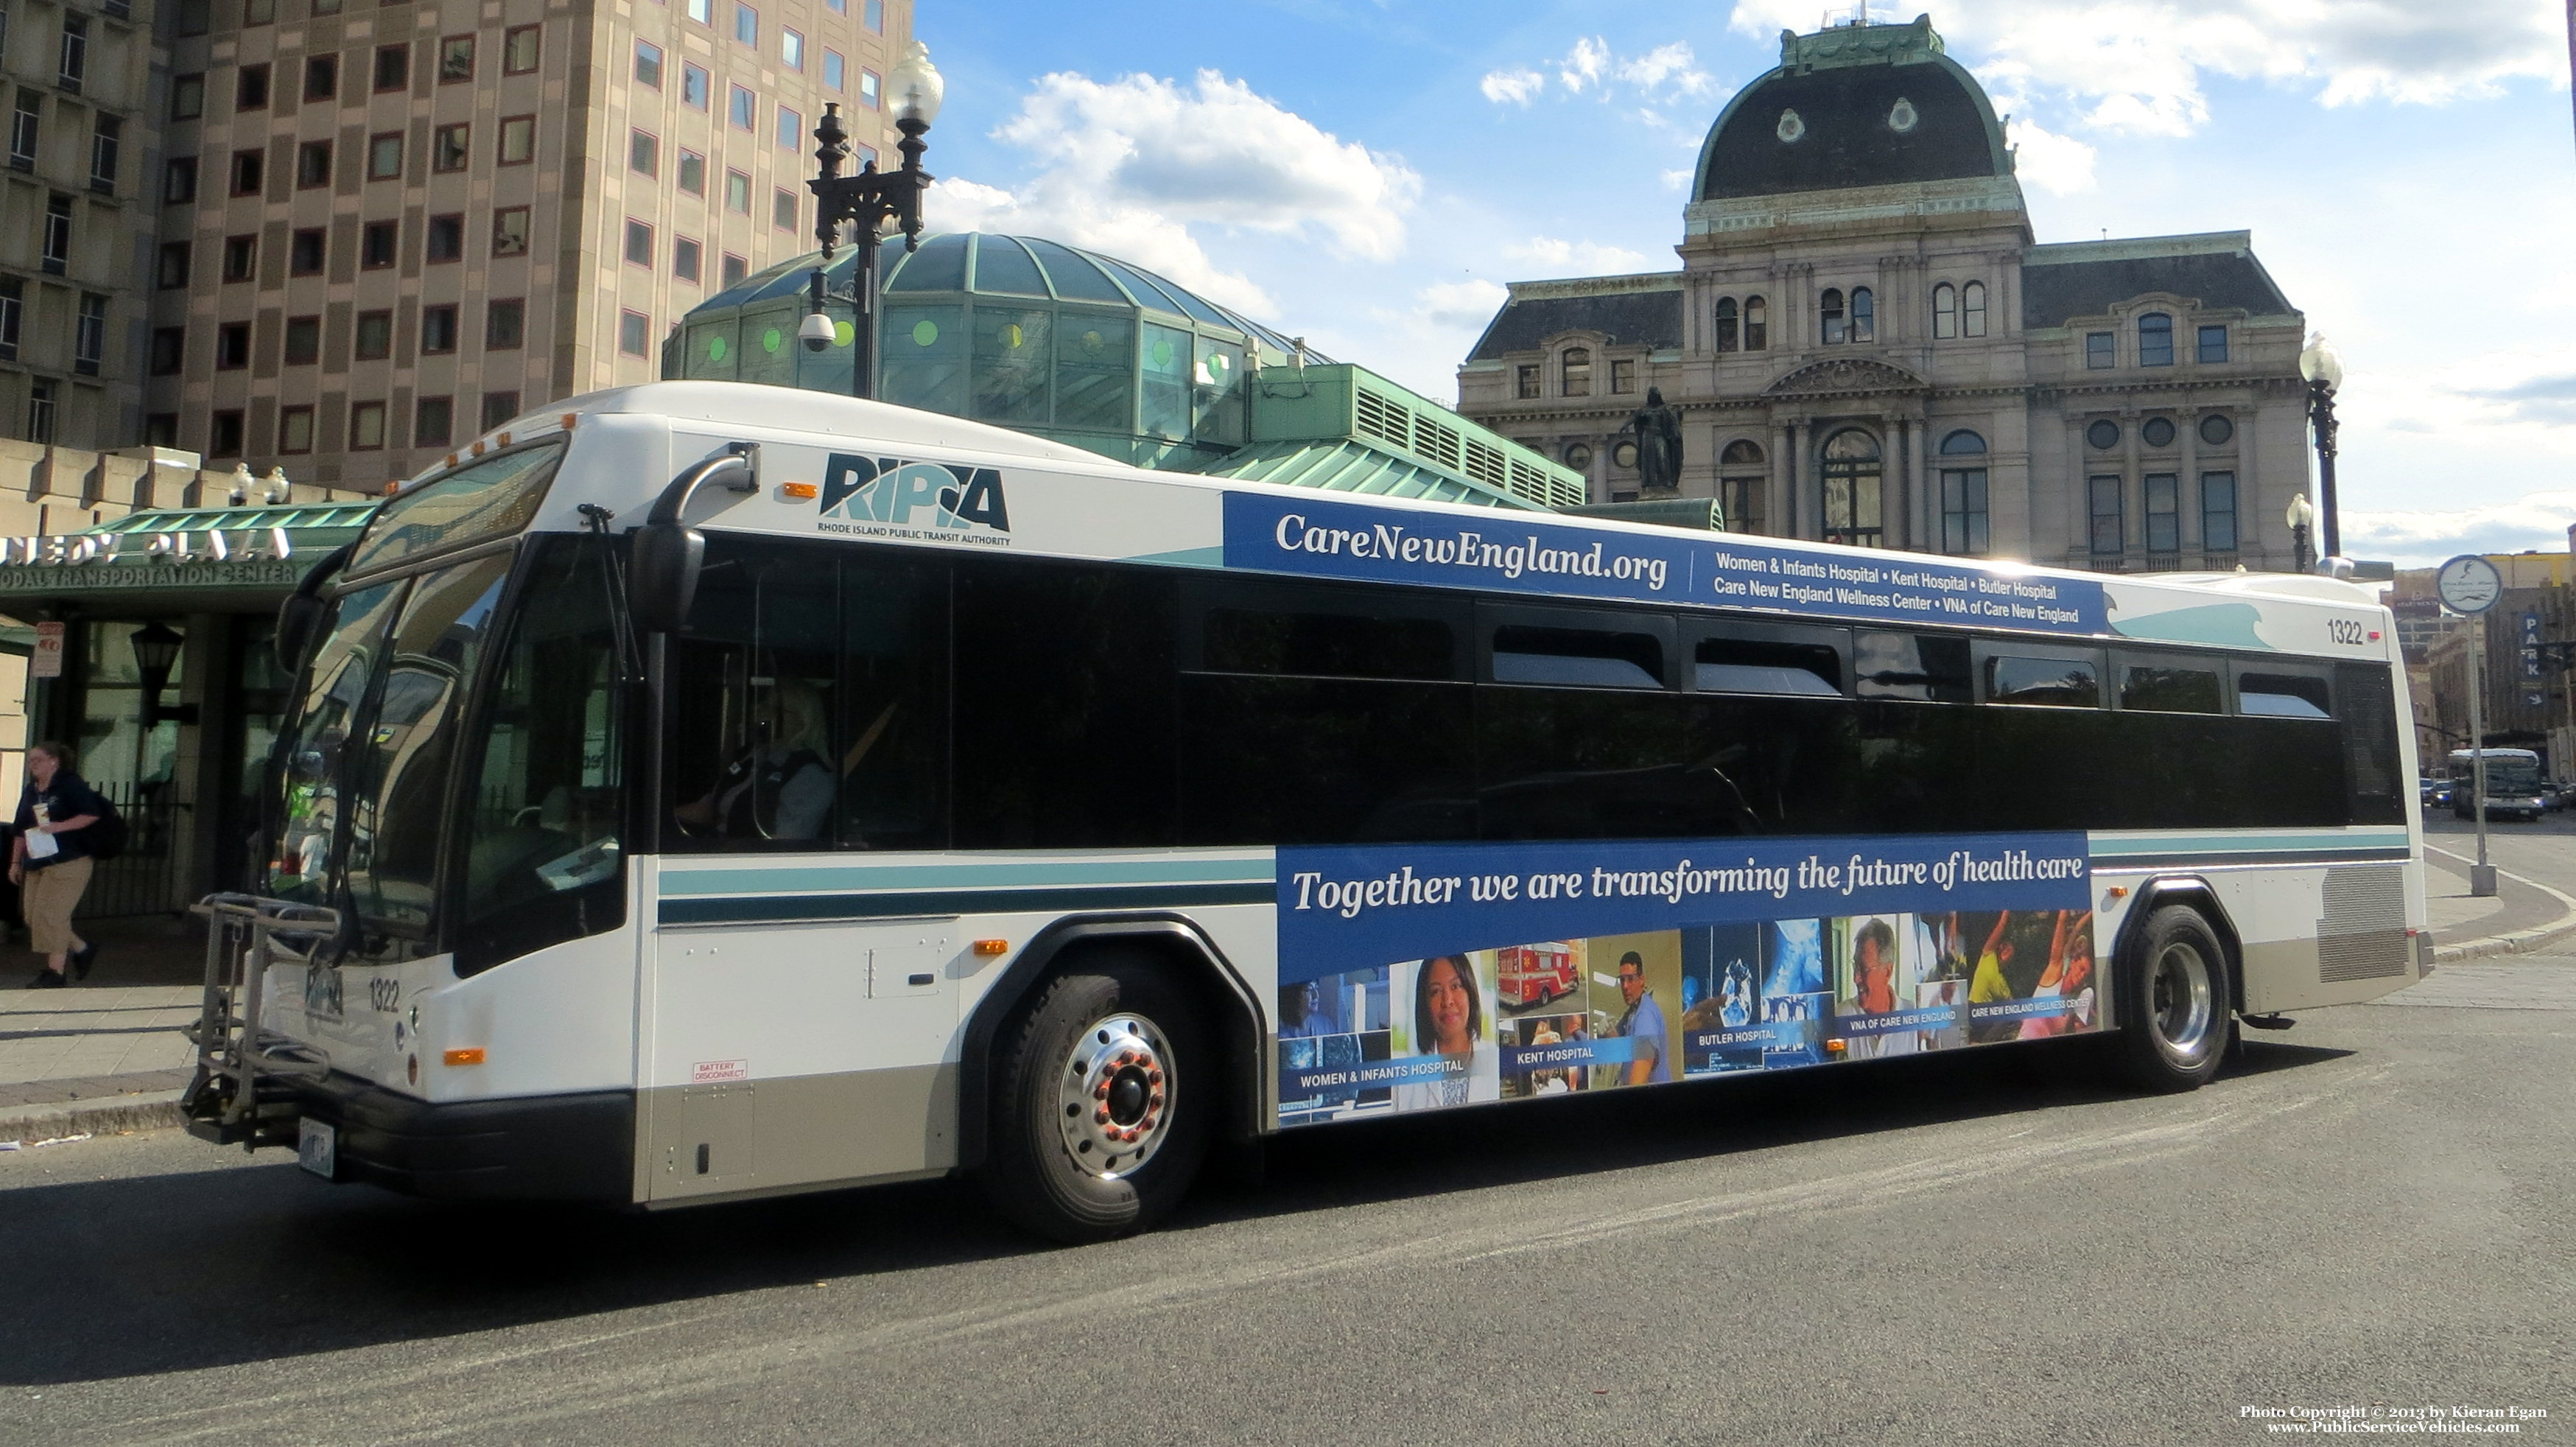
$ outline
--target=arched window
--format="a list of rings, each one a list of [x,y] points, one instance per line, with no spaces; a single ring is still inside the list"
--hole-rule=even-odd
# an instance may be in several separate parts
[[[1720,459],[1721,465],[1761,465],[1765,459],[1764,451],[1760,445],[1749,440],[1739,439],[1726,444]]]
[[[1569,347],[1561,355],[1561,395],[1567,397],[1582,397],[1591,395],[1591,351],[1584,347]]]
[[[1819,297],[1819,309],[1822,343],[1837,344],[1846,341],[1846,326],[1843,294],[1839,289],[1828,288]]]
[[[1871,289],[1864,287],[1852,289],[1850,301],[1850,339],[1855,342],[1866,342],[1874,339],[1874,298]]]
[[[1933,295],[1933,334],[1936,339],[1951,339],[1958,335],[1958,302],[1956,289],[1949,284],[1943,283],[1935,287]]]
[[[1723,525],[1732,532],[1760,534],[1766,531],[1766,503],[1769,479],[1764,464],[1766,455],[1761,445],[1745,438],[1726,442],[1720,453],[1719,498]]]
[[[1748,351],[1767,350],[1767,304],[1763,296],[1755,295],[1745,299],[1743,312],[1744,326],[1744,349]]]
[[[1986,441],[1974,431],[1962,429],[1946,434],[1937,450],[1944,463],[1939,472],[1941,546],[1944,553],[1981,555],[1989,551],[1988,471],[1985,465]]]
[[[1987,336],[1987,289],[1984,283],[1972,280],[1964,286],[1962,296],[1962,335],[1973,338]]]
[[[1715,350],[1719,352],[1734,352],[1739,348],[1739,323],[1738,304],[1733,297],[1719,299],[1715,308]]]
[[[2163,313],[2146,313],[2138,317],[2137,324],[2139,357],[2138,364],[2142,366],[2171,366],[2174,362],[2172,317]]]
[[[1825,444],[1821,469],[1823,532],[1824,541],[1871,547],[1880,545],[1883,536],[1882,457],[1880,445],[1874,436],[1856,428],[1836,432]]]

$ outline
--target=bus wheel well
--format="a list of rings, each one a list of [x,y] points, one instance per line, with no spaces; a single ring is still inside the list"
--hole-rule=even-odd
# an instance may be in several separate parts
[[[1260,1132],[1262,1097],[1258,1066],[1263,1057],[1261,1013],[1252,992],[1218,948],[1195,923],[1175,913],[1068,918],[1050,924],[1024,946],[978,1004],[961,1037],[958,1089],[958,1167],[971,1168],[983,1164],[989,1147],[996,1043],[1009,1038],[1006,1028],[1032,1004],[1043,981],[1096,959],[1146,960],[1189,991],[1219,1052],[1214,1065],[1222,1100],[1214,1128],[1221,1142],[1244,1142]]]
[[[2135,889],[2135,900],[2126,915],[2112,957],[2126,962],[2149,918],[2161,907],[2178,904],[2191,907],[2207,922],[2226,952],[2232,1011],[2241,1013],[2245,1007],[2244,952],[2240,935],[2210,884],[2197,876],[2153,879]]]

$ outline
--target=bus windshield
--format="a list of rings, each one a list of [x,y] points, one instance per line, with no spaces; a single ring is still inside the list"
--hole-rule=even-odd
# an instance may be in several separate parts
[[[2491,758],[2486,759],[2486,794],[2493,797],[2534,795],[2540,792],[2540,779],[2536,761],[2528,758]]]

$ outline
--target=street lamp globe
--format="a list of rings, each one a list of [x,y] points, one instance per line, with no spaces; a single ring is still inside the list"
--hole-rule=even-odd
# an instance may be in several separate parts
[[[2321,331],[2312,336],[2299,358],[2301,375],[2312,383],[2321,383],[2328,389],[2339,389],[2344,379],[2344,371],[2339,352]]]
[[[944,80],[931,62],[925,44],[915,39],[887,77],[887,88],[893,117],[897,122],[913,121],[926,128],[934,122],[944,97]]]
[[[2314,517],[2314,509],[2305,493],[2293,495],[2285,514],[2285,521],[2294,531],[2303,530],[2310,526]]]

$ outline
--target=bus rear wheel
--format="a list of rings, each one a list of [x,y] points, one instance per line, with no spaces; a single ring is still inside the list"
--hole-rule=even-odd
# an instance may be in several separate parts
[[[1014,1026],[999,1060],[988,1161],[978,1175],[988,1199],[1001,1215],[1031,1233],[1073,1245],[1109,1240],[1147,1228],[1168,1213],[1186,1192],[1204,1159],[1218,1087],[1200,1018],[1187,994],[1152,966],[1136,960],[1094,958],[1046,981]]]
[[[2120,1029],[2116,1049],[2122,1076],[2138,1088],[2167,1093],[2195,1090],[2217,1075],[2233,1034],[2232,989],[2226,951],[2205,918],[2187,905],[2169,905],[2154,912],[2142,927],[2137,947],[2118,975]]]

